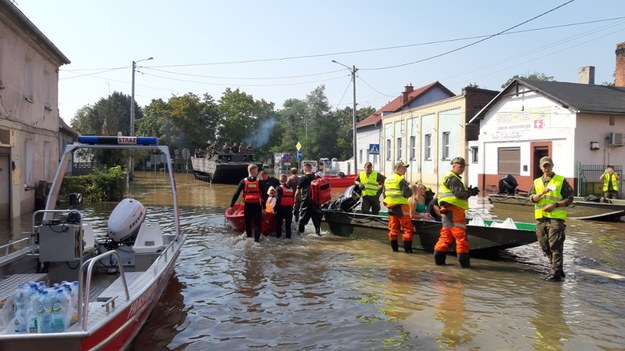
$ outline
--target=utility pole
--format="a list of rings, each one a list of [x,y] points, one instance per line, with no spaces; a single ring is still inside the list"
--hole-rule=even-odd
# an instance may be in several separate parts
[[[356,123],[357,125],[356,108],[357,105],[356,100],[356,72],[359,70],[354,66],[350,67],[339,62],[333,59],[332,62],[340,65],[346,68],[350,71],[352,81],[353,91],[353,109],[352,113],[353,121],[353,147],[354,169],[354,174],[358,174],[357,146]]]

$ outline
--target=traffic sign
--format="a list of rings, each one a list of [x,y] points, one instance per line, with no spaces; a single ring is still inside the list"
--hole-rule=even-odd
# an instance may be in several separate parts
[[[297,150],[299,151],[302,147],[301,143],[299,142],[297,142],[296,147]]]
[[[369,154],[373,155],[377,155],[379,154],[379,150],[380,148],[379,144],[369,144]]]
[[[301,159],[303,158],[303,154],[301,150],[297,150],[296,157],[297,159]]]

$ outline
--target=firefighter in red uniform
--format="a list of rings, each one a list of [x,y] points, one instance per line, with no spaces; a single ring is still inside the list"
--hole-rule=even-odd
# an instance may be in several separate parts
[[[466,188],[462,180],[461,176],[464,172],[466,163],[463,157],[457,157],[451,160],[452,169],[449,174],[444,177],[437,196],[442,216],[442,226],[438,241],[435,246],[434,260],[436,265],[445,265],[446,254],[449,247],[455,239],[457,257],[460,263],[463,268],[470,268],[469,249],[469,245],[466,236],[466,222],[465,211],[468,210],[468,198],[479,193],[478,188],[470,187]]]
[[[282,233],[282,224],[284,219],[286,238],[291,238],[291,227],[293,216],[294,194],[295,192],[293,188],[287,186],[287,181],[288,179],[286,174],[282,174],[280,177],[280,185],[277,189],[276,205],[275,209],[276,217],[276,237],[280,238]]]
[[[241,192],[243,191],[244,203],[244,215],[246,226],[246,231],[247,237],[252,237],[252,225],[254,230],[254,237],[256,242],[260,241],[262,213],[262,195],[259,181],[257,177],[258,173],[258,166],[255,164],[248,164],[248,177],[241,180],[235,192],[231,201],[230,207],[234,206]]]

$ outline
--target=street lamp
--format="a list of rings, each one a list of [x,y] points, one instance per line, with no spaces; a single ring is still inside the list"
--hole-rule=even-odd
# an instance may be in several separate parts
[[[148,58],[135,61],[132,61],[132,66],[131,95],[130,118],[130,136],[134,136],[135,128],[135,79],[136,63],[139,62],[151,60],[154,58],[153,57]]]
[[[350,71],[352,80],[353,90],[353,146],[354,168],[354,173],[357,174],[358,168],[357,170],[358,165],[357,158],[357,149],[356,126],[356,83],[355,81],[357,69],[354,65],[350,67],[335,60],[332,60],[332,62],[340,65],[346,68]]]

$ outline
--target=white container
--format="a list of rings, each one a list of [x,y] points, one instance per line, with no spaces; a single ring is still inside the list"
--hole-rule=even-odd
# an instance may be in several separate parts
[[[118,242],[131,236],[138,230],[145,219],[146,215],[146,211],[144,205],[132,198],[125,198],[114,209],[108,219],[108,236],[113,240]]]

